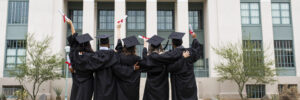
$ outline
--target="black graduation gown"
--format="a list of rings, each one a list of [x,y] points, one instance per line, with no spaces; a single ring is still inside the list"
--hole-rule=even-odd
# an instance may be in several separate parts
[[[147,55],[147,50],[145,47],[143,50],[143,60],[139,63],[140,67],[140,70],[143,72],[147,72],[147,76],[145,88],[144,93],[143,100],[169,100],[169,89],[168,74],[167,69],[164,62],[160,62],[156,60],[154,60],[155,56],[159,56],[159,54],[154,52],[149,55]]]
[[[113,71],[116,77],[117,87],[117,100],[139,100],[139,95],[140,77],[140,71],[135,71],[134,68],[134,64],[137,64],[135,63],[139,61],[142,59],[138,56],[134,55],[126,55],[121,52],[122,48],[122,45],[120,40],[118,40],[118,44],[116,48],[119,54],[118,54],[120,59],[120,63],[113,66]]]
[[[168,65],[168,70],[171,74],[171,78],[172,94],[172,100],[196,100],[198,99],[197,94],[197,87],[194,72],[194,65],[193,65],[202,55],[203,46],[195,39],[194,39],[192,43],[192,47],[187,49],[183,48],[175,48],[178,49],[177,52],[181,52],[181,53],[186,50],[188,50],[190,53],[190,57],[188,58],[182,58],[176,61],[175,63]]]
[[[95,56],[93,56],[92,60],[95,70],[95,87],[94,100],[116,100],[117,95],[116,92],[116,82],[115,77],[112,71],[112,66],[114,66],[119,63],[119,59],[117,55],[114,51],[115,50],[100,50],[96,52]]]
[[[78,36],[78,33],[75,33],[75,34],[68,37],[67,39],[71,48],[71,50],[69,54],[71,62],[72,67],[75,71],[76,72],[72,74],[72,81],[73,79],[71,94],[70,100],[89,100],[92,98],[93,92],[93,82],[94,80],[93,76],[92,65],[90,65],[89,60],[90,56],[94,55],[93,54],[92,52],[90,53],[85,53],[81,55],[79,55],[79,52],[77,48],[79,45],[75,38]]]

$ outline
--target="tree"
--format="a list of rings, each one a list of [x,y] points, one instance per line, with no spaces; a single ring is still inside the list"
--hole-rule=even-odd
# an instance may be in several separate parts
[[[275,70],[270,68],[274,63],[273,62],[275,61],[267,59],[268,58],[267,54],[265,54],[262,48],[261,44],[254,41],[249,40],[245,40],[244,39],[243,44],[233,44],[231,43],[223,47],[216,49],[218,48],[213,48],[217,55],[218,55],[223,58],[222,59],[219,64],[217,64],[215,69],[219,74],[220,78],[217,80],[222,82],[227,80],[232,81],[237,84],[238,88],[238,92],[240,97],[242,100],[246,100],[242,93],[247,82],[252,81],[254,81],[256,85],[257,84],[267,84],[272,83],[276,81],[273,77],[275,76]],[[266,52],[269,49],[265,49]]]
[[[30,34],[27,38],[26,54],[26,58],[20,58],[22,62],[23,63],[17,66],[15,71],[10,71],[10,75],[15,77],[23,87],[28,93],[32,100],[36,100],[37,96],[38,92],[39,94],[40,86],[45,82],[51,80],[59,79],[61,77],[61,73],[57,72],[59,71],[54,71],[62,67],[63,63],[63,59],[61,56],[57,56],[58,54],[52,54],[49,48],[49,45],[52,39],[51,38],[47,36],[44,40],[40,41],[38,41],[34,39],[34,34]],[[33,87],[30,90],[29,87]]]

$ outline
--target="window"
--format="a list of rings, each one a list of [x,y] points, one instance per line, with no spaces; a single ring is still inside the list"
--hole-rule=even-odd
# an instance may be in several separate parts
[[[157,16],[158,26],[158,30],[173,30],[174,28],[173,20],[174,22],[173,15],[174,15],[172,10],[159,10],[157,13],[158,18]]]
[[[200,15],[200,11],[194,10],[196,11],[189,11],[189,24],[191,24],[194,31],[195,30],[199,30],[200,28],[199,24],[200,26],[200,17],[199,19]]]
[[[15,98],[14,93],[19,90],[23,90],[23,87],[21,86],[3,86],[3,94],[8,98],[14,98],[14,96]]]
[[[82,24],[83,20],[82,22],[83,15],[83,11],[81,10],[70,10],[70,18],[73,22],[73,25],[75,29],[82,29]]]
[[[265,85],[246,85],[246,88],[247,98],[261,98],[265,96]]]
[[[254,51],[261,51],[262,49],[262,40],[243,40],[243,47],[246,48],[252,48],[249,46],[253,46],[252,49],[253,47]]]
[[[289,89],[289,90],[294,88],[295,89],[296,89],[295,93],[296,91],[297,93],[297,84],[279,84],[278,87],[278,91],[280,95],[282,92],[288,92],[285,90]]]
[[[278,67],[295,67],[294,62],[293,44],[293,41],[291,40],[276,40],[274,41],[275,57],[275,66]]]
[[[29,2],[27,1],[9,1],[8,7],[9,5],[8,12],[8,24],[27,24],[28,22],[28,14]]]
[[[99,18],[99,22],[98,29],[111,30],[115,29],[114,28],[114,11],[112,10],[99,10],[99,15],[100,13]]]
[[[289,3],[272,3],[272,16],[273,24],[289,24],[291,23],[290,18],[290,7]]]
[[[9,71],[14,70],[14,69],[18,64],[22,64],[22,61],[25,60],[26,54],[26,40],[7,40],[6,57],[6,61],[5,65],[6,63],[4,70],[4,76],[9,76]]]
[[[128,24],[127,29],[132,30],[144,30],[145,28],[145,11],[139,10],[130,10],[126,13],[128,14],[127,24],[127,26]]]
[[[242,24],[260,24],[260,12],[259,3],[241,3],[241,14]]]

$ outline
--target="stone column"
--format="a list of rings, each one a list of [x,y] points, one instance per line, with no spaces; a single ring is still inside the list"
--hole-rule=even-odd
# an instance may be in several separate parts
[[[272,15],[271,0],[264,0],[260,3],[261,13],[261,20],[262,30],[263,46],[265,55],[268,55],[268,57],[264,60],[268,61],[272,60],[275,61],[274,45],[273,26],[272,19]],[[269,95],[273,94],[277,94],[278,92],[277,88],[273,88],[278,84],[267,84],[266,87],[266,94]],[[272,69],[276,69],[275,66],[275,64],[272,64],[274,65],[270,66]]]
[[[5,64],[5,58],[6,42],[6,32],[7,24],[8,8],[8,0],[0,0],[0,13],[4,15],[1,15],[0,18],[0,49],[1,47],[0,52],[0,78],[4,77],[3,76],[3,72]]]
[[[189,34],[190,36],[188,29],[189,31],[188,23],[189,25],[188,8],[188,0],[177,0],[175,8],[175,21],[176,19],[175,30],[177,32],[184,32],[185,34],[183,38],[183,46],[187,48],[189,47]]]
[[[125,14],[126,16],[126,1],[124,0],[115,0],[115,6],[114,4],[115,10],[115,26],[114,33],[115,31],[114,40],[114,44],[116,47],[117,43],[117,39],[118,41],[116,33],[117,32],[116,28],[117,30],[116,26],[117,26],[116,20],[117,21],[121,19],[124,18]],[[126,23],[122,23],[122,26],[120,31],[121,35],[121,38],[125,38],[126,36]]]
[[[300,3],[300,0],[291,0],[291,7],[293,28],[294,45],[294,50],[295,62],[294,60],[295,64],[297,77],[300,77],[300,37],[299,39],[300,35],[300,27],[299,29],[300,25],[300,11],[299,13],[300,5],[299,7]]]
[[[150,37],[149,38],[153,36],[153,35],[157,35],[157,0],[147,0],[146,3],[146,37]]]
[[[82,27],[83,34],[88,33],[91,35],[94,40],[92,41],[91,42],[91,43],[93,50],[96,50],[96,34],[97,18],[97,2],[96,4],[95,0],[83,0],[83,29]]]

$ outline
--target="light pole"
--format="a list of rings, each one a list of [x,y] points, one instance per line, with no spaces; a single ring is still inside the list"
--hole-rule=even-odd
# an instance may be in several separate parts
[[[65,82],[66,80],[65,85],[65,100],[68,100],[68,69],[69,65],[67,64],[66,63],[65,77]],[[70,51],[70,46],[65,46],[66,57],[68,57],[68,55]]]

